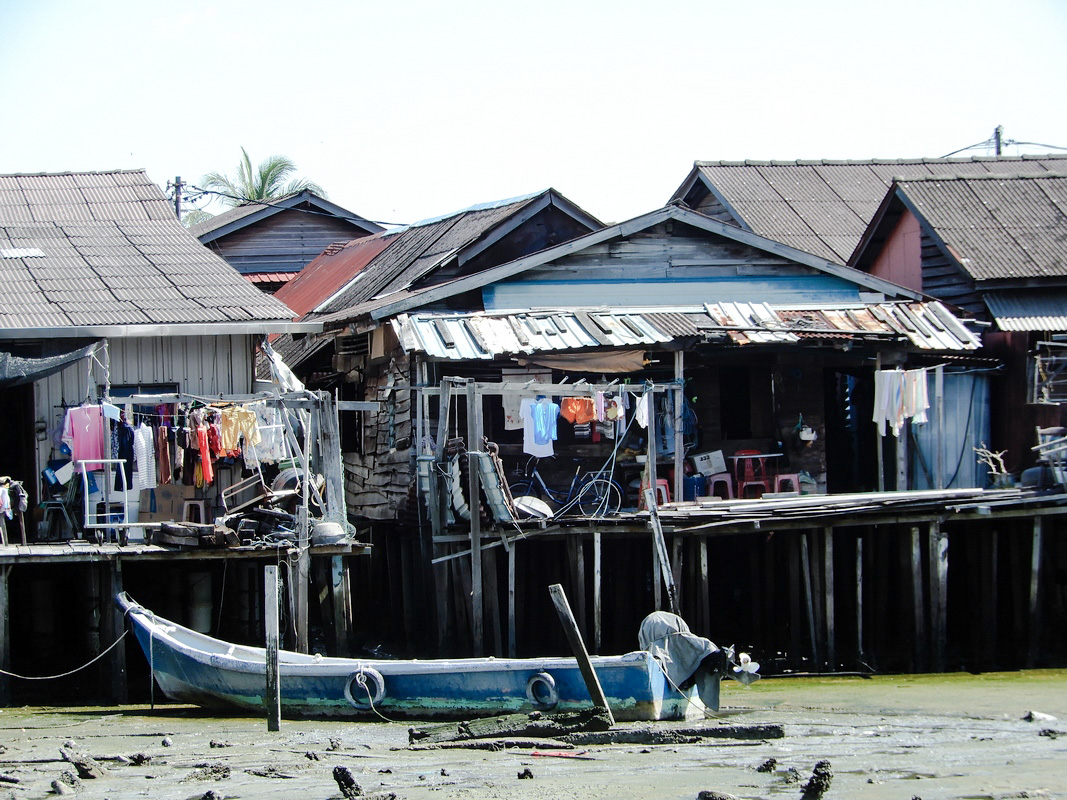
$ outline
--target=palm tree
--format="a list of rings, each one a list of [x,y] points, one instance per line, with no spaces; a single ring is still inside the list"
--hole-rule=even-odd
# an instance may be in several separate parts
[[[321,197],[326,197],[324,190],[317,184],[307,179],[287,179],[297,168],[290,158],[277,155],[268,157],[254,170],[248,152],[242,147],[242,158],[238,165],[236,178],[232,178],[219,172],[210,172],[202,178],[202,188],[218,192],[223,203],[231,208],[252,201],[270,201],[308,189]]]

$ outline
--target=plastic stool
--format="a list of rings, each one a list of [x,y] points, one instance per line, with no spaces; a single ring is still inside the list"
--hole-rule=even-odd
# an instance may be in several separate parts
[[[708,496],[720,496],[726,499],[734,499],[732,476],[727,472],[712,474],[706,480],[706,491]],[[717,489],[720,485],[725,487],[725,495],[717,495]]]
[[[788,491],[800,493],[799,474],[795,473],[780,473],[775,476],[774,484],[776,493],[783,491],[783,484],[789,487]]]
[[[208,524],[207,517],[207,500],[185,500],[183,506],[182,522],[194,522],[200,524]],[[194,520],[193,516],[197,517]]]
[[[667,504],[671,502],[669,486],[669,481],[664,479],[657,479],[656,484],[656,496],[657,504]]]

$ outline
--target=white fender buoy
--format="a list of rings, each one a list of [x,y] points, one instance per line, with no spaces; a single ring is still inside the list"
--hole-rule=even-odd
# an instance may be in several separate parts
[[[531,676],[528,680],[526,686],[526,694],[531,703],[537,710],[546,711],[554,709],[557,705],[559,700],[559,693],[553,676],[547,672],[542,671]]]
[[[363,666],[351,674],[346,682],[344,691],[347,701],[354,707],[358,709],[370,709],[377,706],[385,696],[385,686],[384,677],[374,668]]]

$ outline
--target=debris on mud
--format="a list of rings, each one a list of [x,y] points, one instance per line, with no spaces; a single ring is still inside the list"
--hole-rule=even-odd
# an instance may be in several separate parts
[[[736,795],[709,790],[701,790],[697,796],[697,800],[739,800]]]
[[[60,748],[60,753],[63,760],[72,764],[76,770],[79,778],[86,779],[95,779],[107,774],[107,770],[94,759],[88,755],[76,753],[66,747]]]
[[[590,731],[608,731],[611,727],[611,720],[606,712],[596,709],[568,712],[552,715],[544,715],[536,712],[532,714],[516,714],[452,723],[437,724],[409,729],[409,744],[443,742],[511,736],[527,736],[557,738],[563,734]]]
[[[773,758],[769,758],[757,767],[755,771],[762,773],[772,773],[776,770],[777,764],[777,759]]]
[[[534,776],[532,771],[528,766],[521,771],[517,775],[518,779],[533,779]]]
[[[829,760],[820,760],[816,764],[813,770],[812,776],[802,790],[802,800],[820,800],[825,793],[830,787],[832,780],[833,774]]]
[[[649,727],[635,728],[616,728],[606,731],[579,732],[560,735],[559,740],[576,745],[634,744],[649,745],[694,744],[704,739],[720,739],[724,738],[750,740],[759,740],[784,738],[784,731],[781,725],[769,724],[760,725],[723,725],[667,729],[657,729]]]
[[[332,774],[335,781],[344,797],[349,800],[363,796],[363,789],[356,781],[347,767],[338,765],[334,767]]]
[[[228,765],[222,764],[203,764],[188,775],[179,781],[183,783],[190,782],[219,781],[229,778],[231,774],[231,769]]]
[[[1052,715],[1032,710],[1030,710],[1021,718],[1025,721],[1032,722],[1049,722],[1056,721],[1056,717]]]

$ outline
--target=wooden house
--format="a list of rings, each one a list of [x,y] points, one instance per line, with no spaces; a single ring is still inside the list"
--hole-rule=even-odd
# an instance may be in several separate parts
[[[196,612],[216,631],[243,619],[246,638],[256,623],[250,609],[260,608],[252,563],[261,563],[264,554],[195,548],[176,551],[145,540],[144,530],[169,519],[209,525],[226,506],[225,491],[242,481],[242,461],[228,456],[217,460],[215,475],[182,482],[151,481],[156,488],[139,490],[120,480],[122,469],[107,461],[117,452],[76,462],[63,453],[65,416],[72,410],[95,412],[96,444],[105,440],[108,410],[136,416],[173,418],[174,405],[237,404],[256,399],[256,351],[268,334],[318,331],[318,323],[294,323],[292,309],[258,289],[180,225],[162,191],[141,170],[0,176],[0,270],[5,288],[0,303],[0,473],[23,485],[28,495],[21,531],[11,516],[0,551],[0,663],[19,672],[55,674],[98,655],[123,630],[110,599],[123,585],[157,607],[169,607],[184,621]],[[96,671],[71,678],[83,692],[125,696],[125,662],[120,648]],[[226,593],[240,612],[216,619],[212,611]],[[243,585],[240,603],[235,601],[238,584]],[[11,688],[3,679],[0,695]]]
[[[1035,464],[1036,429],[1067,426],[1067,385],[1060,376],[1067,330],[1067,174],[1032,172],[1021,173],[943,175],[894,180],[849,262],[854,267],[904,285],[966,311],[989,328],[983,336],[984,352],[997,360],[998,372],[992,386],[990,448],[1005,451],[1005,466],[1014,475]]]
[[[363,418],[358,458],[346,452],[352,498],[382,493],[365,506],[353,498],[351,512],[365,515],[377,547],[359,591],[361,601],[379,610],[367,618],[368,636],[389,636],[394,647],[419,654],[448,651],[535,654],[561,646],[543,588],[554,581],[568,585],[589,641],[602,653],[629,647],[642,614],[669,600],[704,635],[782,654],[783,665],[831,668],[858,662],[941,669],[953,658],[977,658],[989,641],[944,634],[962,608],[947,570],[948,526],[982,520],[985,474],[962,466],[955,487],[913,492],[906,447],[883,447],[872,416],[878,373],[929,368],[930,418],[940,450],[970,457],[983,431],[964,417],[937,413],[936,376],[946,363],[966,365],[981,343],[977,332],[936,299],[674,204],[654,212],[476,272],[443,274],[439,282],[408,286],[368,283],[357,299],[337,294],[314,314],[337,339],[336,372],[365,399],[382,402],[380,413]],[[568,504],[568,483],[577,471],[607,469],[623,494],[620,513],[531,520],[501,512],[500,477],[463,468],[462,450],[481,452],[489,439],[502,460],[503,482],[529,476],[529,448],[506,405],[527,394],[582,401],[600,393],[621,403],[651,393],[654,424],[601,432],[559,421],[553,458],[536,464],[559,508]],[[740,499],[737,472],[715,487],[689,473],[697,454],[730,462],[747,449],[778,461],[756,499]],[[906,585],[910,610],[890,612],[886,597]],[[1010,490],[1001,502],[1057,505]],[[645,483],[655,493],[656,512],[641,508]],[[340,342],[363,341],[359,354]]]
[[[332,243],[349,240],[383,231],[381,226],[333,203],[308,189],[269,202],[241,204],[192,227],[190,231],[205,245],[217,253],[262,291],[274,294]]]

